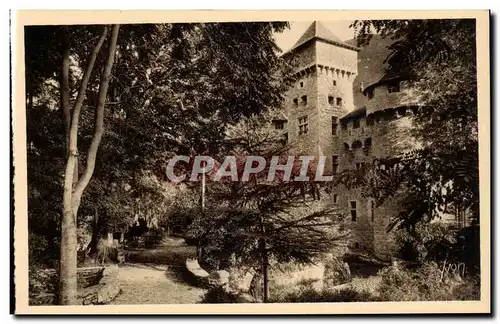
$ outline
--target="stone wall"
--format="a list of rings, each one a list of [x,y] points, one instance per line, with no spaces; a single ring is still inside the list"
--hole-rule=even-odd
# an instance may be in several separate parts
[[[296,146],[298,151],[307,152],[311,154],[317,154],[317,146],[320,133],[318,128],[314,126],[318,124],[320,118],[317,103],[318,98],[316,73],[315,69],[310,68],[297,75],[295,83],[286,93],[286,113],[288,117],[287,129],[289,141]],[[307,117],[308,133],[299,135],[299,118]],[[307,105],[302,102],[302,96],[307,96]],[[297,99],[297,103],[293,102]]]
[[[346,48],[327,43],[320,40],[315,43],[316,47],[316,62],[319,64],[332,66],[337,68],[355,73],[357,73],[358,66],[357,56],[358,58],[358,52],[355,50]],[[350,91],[352,94],[352,85]]]
[[[79,302],[83,302],[94,299],[99,303],[106,303],[112,300],[120,292],[119,283],[115,280],[118,270],[116,264],[108,267],[93,267],[79,268],[77,271],[77,285]],[[31,271],[29,279],[30,283],[30,305],[54,305],[57,299],[58,273],[56,269],[43,269],[36,271]],[[92,293],[96,298],[88,297]]]
[[[418,146],[410,135],[412,113],[410,108],[392,109],[380,110],[367,116],[363,114],[347,121],[345,129],[341,128],[338,136],[339,142],[339,171],[354,170],[362,163],[370,163],[375,159],[391,158]],[[400,210],[399,200],[395,198],[389,198],[380,206],[374,208],[372,221],[371,203],[374,200],[363,196],[361,189],[349,189],[339,186],[333,189],[332,193],[337,195],[337,204],[351,222],[350,226],[353,232],[350,242],[350,246],[353,251],[372,254],[383,260],[388,260],[394,252],[394,241],[391,233],[387,232],[390,220],[399,214]],[[350,213],[351,202],[356,202],[356,221],[352,221]],[[354,128],[355,119],[359,123],[359,127]],[[367,123],[369,118],[372,123]],[[367,145],[369,141],[372,145]]]
[[[393,108],[405,106],[412,106],[416,105],[419,101],[412,89],[407,87],[401,86],[400,92],[395,92],[389,93],[388,88],[386,84],[382,84],[373,88],[373,98],[365,100],[367,111],[367,115],[381,110],[385,110],[389,108]]]

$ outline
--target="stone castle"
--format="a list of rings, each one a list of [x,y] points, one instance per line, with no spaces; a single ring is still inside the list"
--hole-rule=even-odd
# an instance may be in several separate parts
[[[361,49],[355,46],[355,40],[343,42],[319,22],[313,22],[290,50],[283,54],[284,58],[290,60],[295,68],[292,85],[285,94],[285,105],[284,116],[273,121],[277,129],[282,129],[287,141],[301,144],[303,151],[313,155],[326,157],[325,174],[336,174],[348,169],[363,169],[367,163],[377,160],[384,161],[408,148],[408,138],[400,135],[409,123],[413,109],[417,104],[403,76],[390,74],[385,72],[384,60],[387,55],[388,41],[375,37],[367,47]],[[398,203],[395,199],[387,199],[383,205],[377,207],[373,199],[364,197],[359,190],[336,186],[331,193],[331,200],[348,216],[353,232],[350,248],[355,251],[371,254],[381,259],[389,259],[394,251],[393,243],[391,237],[387,232],[387,227],[392,216],[399,212]]]

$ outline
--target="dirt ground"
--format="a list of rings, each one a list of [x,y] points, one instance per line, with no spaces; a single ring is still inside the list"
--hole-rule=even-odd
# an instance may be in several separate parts
[[[188,246],[179,239],[166,238],[158,247],[151,249],[135,249],[128,252],[128,259],[126,263],[120,267],[118,278],[122,291],[110,304],[174,304],[199,303],[206,291],[207,290],[195,286],[190,280],[184,265],[186,258],[195,256],[195,247]]]

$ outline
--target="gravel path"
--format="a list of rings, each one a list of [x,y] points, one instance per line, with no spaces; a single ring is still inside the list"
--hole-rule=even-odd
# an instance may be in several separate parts
[[[120,267],[118,277],[122,291],[110,304],[175,304],[196,303],[200,302],[207,290],[192,285],[186,272],[184,264],[186,258],[195,254],[195,248],[167,240],[165,240],[161,245],[153,249],[134,250],[130,251],[130,262]]]

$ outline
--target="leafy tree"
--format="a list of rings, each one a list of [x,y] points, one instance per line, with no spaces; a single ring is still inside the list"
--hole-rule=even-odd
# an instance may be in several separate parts
[[[209,204],[206,210],[199,214],[190,228],[190,235],[198,239],[200,244],[217,260],[226,262],[234,257],[236,263],[259,271],[263,277],[263,300],[267,303],[269,296],[268,275],[271,258],[277,263],[294,262],[301,264],[311,263],[324,253],[329,252],[347,236],[341,227],[343,216],[325,201],[317,202],[320,197],[318,186],[315,182],[316,162],[310,163],[307,173],[310,179],[304,182],[286,180],[282,171],[272,180],[268,179],[270,161],[274,155],[280,157],[280,165],[287,162],[289,146],[283,146],[282,138],[270,128],[270,120],[266,114],[245,118],[239,123],[228,130],[228,140],[232,145],[232,154],[235,158],[235,164],[238,174],[237,179],[224,178],[209,183],[207,190]],[[243,169],[250,156],[258,156],[265,160],[266,166],[261,172],[251,175],[246,182],[242,177]],[[300,174],[301,165],[299,160],[295,160],[291,172],[291,179]]]
[[[113,197],[119,197],[124,185],[132,186],[130,193],[144,191],[140,181],[142,171],[155,173],[160,182],[164,171],[165,152],[186,152],[193,147],[217,146],[224,133],[225,125],[236,122],[242,116],[264,111],[280,102],[283,84],[279,82],[282,64],[272,33],[283,30],[287,23],[252,23],[128,25],[122,26],[113,55],[114,60],[112,77],[104,80],[101,73],[85,73],[89,71],[104,71],[111,51],[97,50],[103,43],[103,26],[50,26],[28,27],[25,34],[26,50],[26,62],[30,207],[30,228],[44,236],[51,229],[47,238],[50,246],[58,246],[63,201],[68,202],[70,190],[74,201],[85,215],[92,215],[99,209],[104,229],[126,225],[120,217],[143,205],[142,210],[155,207],[165,191],[156,186],[136,200],[123,197],[118,207]],[[79,125],[79,147],[92,147],[88,154],[74,146],[75,134],[70,127],[72,123]],[[76,259],[76,238],[70,235],[75,247],[68,248],[72,265]],[[94,132],[94,110],[87,107],[94,107],[99,114],[97,132]],[[63,174],[67,198],[57,197],[54,192],[63,192]],[[81,217],[73,223],[91,222],[87,217]],[[99,158],[95,157],[96,145],[100,143]],[[92,69],[86,69],[87,61],[94,61]],[[74,166],[63,173],[66,164]]]

